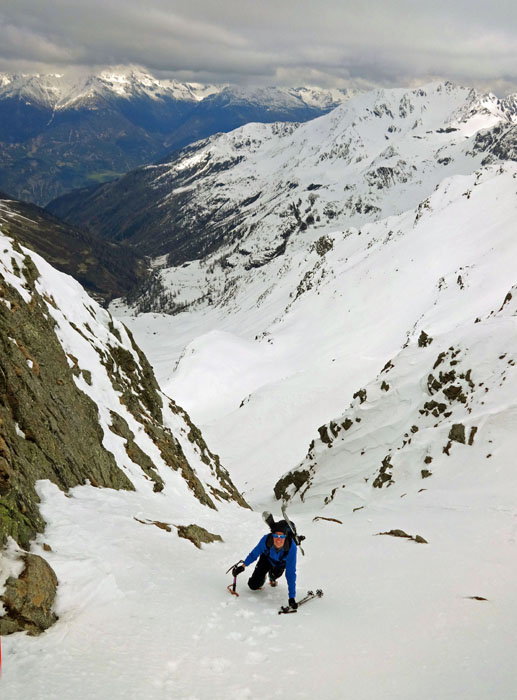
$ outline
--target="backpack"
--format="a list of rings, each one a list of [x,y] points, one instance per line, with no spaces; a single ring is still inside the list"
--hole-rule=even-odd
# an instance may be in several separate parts
[[[270,528],[271,532],[266,541],[266,545],[269,547],[273,546],[273,538],[272,533],[278,529],[286,531],[286,538],[283,547],[285,553],[284,557],[290,549],[291,543],[294,540],[297,545],[306,538],[297,534],[294,522],[285,520],[275,521],[271,513],[267,512],[263,512],[263,519]]]

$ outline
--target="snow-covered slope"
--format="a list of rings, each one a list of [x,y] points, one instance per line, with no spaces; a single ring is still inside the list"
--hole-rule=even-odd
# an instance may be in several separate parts
[[[516,207],[514,162],[496,166],[484,166],[473,174],[445,179],[432,195],[414,209],[362,227],[328,231],[314,241],[300,237],[285,254],[241,277],[229,278],[222,303],[195,307],[174,317],[146,314],[126,319],[151,358],[162,384],[190,409],[234,471],[253,475],[260,469],[270,483],[302,459],[318,427],[340,415],[348,406],[354,393],[371,382],[406,343],[416,344],[422,330],[434,337],[436,318],[451,335],[499,308],[515,281],[512,261],[515,257],[513,226]],[[189,276],[196,263],[168,272],[176,287],[188,293]],[[430,352],[437,356],[437,339]]]
[[[512,698],[517,677],[510,649],[514,647],[516,518],[514,453],[517,422],[517,352],[516,260],[517,165],[510,161],[478,166],[477,156],[468,156],[475,170],[443,178],[414,208],[358,226],[333,227],[332,221],[315,232],[301,231],[291,237],[284,253],[260,268],[241,269],[227,265],[191,263],[162,274],[185,299],[219,276],[221,295],[197,303],[172,318],[150,313],[127,319],[151,357],[160,378],[193,412],[256,508],[278,509],[269,491],[276,481],[277,496],[289,498],[291,514],[307,539],[300,569],[300,587],[324,587],[325,597],[298,614],[296,630],[284,628],[270,616],[276,598],[266,592],[258,601],[249,594],[216,610],[202,644],[206,667],[190,687],[202,698],[227,692],[255,697],[271,691],[271,677],[280,678],[273,691],[299,697],[341,698],[348,694],[358,699]],[[247,684],[252,661],[268,666],[268,679]],[[238,619],[238,635],[221,640],[223,630]],[[218,641],[218,650],[218,664],[208,655]],[[240,658],[242,672],[224,661]],[[252,654],[261,638],[259,623],[268,639]],[[193,675],[186,665],[176,679]],[[284,684],[285,667],[293,672]]]
[[[234,204],[257,189],[271,198],[267,209],[254,202],[240,211],[242,239],[223,244],[218,253],[177,267],[157,269],[158,285],[139,303],[180,312],[173,318],[150,313],[139,315],[119,304],[114,310],[124,315],[150,357],[162,384],[190,409],[242,484],[248,481],[252,500],[260,504],[277,478],[303,460],[319,426],[339,419],[357,391],[374,382],[387,362],[418,341],[422,330],[434,337],[436,318],[442,323],[444,338],[416,356],[421,358],[453,345],[452,339],[498,308],[515,282],[513,269],[516,167],[501,148],[495,158],[491,134],[515,129],[498,100],[447,84],[412,92],[390,91],[358,97],[326,116],[297,128],[251,125],[209,142],[172,166],[172,170],[192,169],[192,200],[200,205],[223,191]],[[415,416],[400,435],[379,443],[384,454],[361,460],[359,479],[374,478],[389,450],[399,447],[407,430],[418,423]],[[383,148],[389,137],[411,176],[407,178],[388,177]],[[294,191],[307,199],[292,201],[278,183],[278,177],[300,184]],[[233,158],[241,146],[246,156],[221,172],[213,165]],[[467,420],[456,403],[460,416],[450,415],[441,430],[448,434],[453,424]],[[425,364],[413,377],[415,388],[431,370]],[[340,157],[345,135],[354,142],[353,150]],[[372,208],[350,206],[349,192]],[[259,486],[253,476],[260,471],[264,477]],[[418,400],[427,403],[424,384]],[[345,437],[364,429],[364,421]],[[382,173],[382,188],[373,173]],[[385,403],[395,400],[381,391]],[[291,221],[285,224],[285,212],[291,212]],[[328,215],[333,201],[335,216]]]
[[[422,154],[435,153],[435,139],[448,139],[446,153],[454,152],[459,169],[407,157],[420,173],[414,193],[401,187],[382,194],[359,181],[360,195],[372,197],[383,211],[355,219],[320,217],[319,227],[295,228],[281,252],[259,267],[249,266],[249,254],[233,252],[162,272],[162,281],[184,302],[204,292],[208,297],[173,317],[152,313],[135,317],[118,307],[153,363],[161,386],[188,408],[254,506],[280,512],[271,489],[287,469],[299,467],[300,479],[281,485],[298,528],[307,538],[298,567],[298,595],[321,586],[326,594],[289,617],[276,614],[286,599],[286,585],[253,593],[246,588],[247,573],[238,578],[239,599],[227,595],[225,570],[248,552],[264,532],[259,514],[222,503],[217,512],[179,499],[173,502],[187,523],[191,512],[225,540],[197,551],[190,543],[133,519],[172,522],[168,503],[147,489],[134,494],[78,487],[67,498],[48,482],[39,486],[52,566],[67,579],[58,596],[59,622],[38,640],[15,635],[3,640],[2,700],[13,700],[25,692],[38,700],[71,695],[78,700],[255,698],[272,697],[373,700],[512,699],[515,694],[515,549],[517,538],[513,452],[515,440],[516,254],[517,165],[512,162],[489,163],[478,148],[500,125],[470,138],[477,112],[466,123],[450,120],[466,103],[449,104]],[[275,237],[274,217],[257,230],[257,251]],[[330,159],[326,183],[336,188],[344,172]],[[490,101],[489,125],[498,119],[498,105]]]
[[[406,324],[406,340],[394,354],[387,351],[376,375],[353,390],[347,408],[320,427],[302,464],[277,485],[278,495],[301,497],[303,501],[315,499],[318,507],[338,508],[365,506],[376,497],[376,489],[390,489],[397,496],[437,489],[473,504],[475,498],[498,507],[511,506],[516,478],[513,466],[514,432],[517,424],[516,371],[517,310],[514,262],[516,254],[513,226],[517,205],[516,189],[517,169],[513,164],[481,171],[472,176],[445,181],[430,198],[424,215],[409,222],[409,228],[387,235],[385,226],[377,225],[368,231],[372,251],[358,265],[361,274],[373,276],[370,286],[378,293],[377,309],[362,301],[360,311],[366,319],[362,329],[372,350],[392,335],[386,324],[401,331],[400,321]]]
[[[218,101],[227,107],[236,106],[244,107],[253,105],[267,108],[273,111],[303,109],[309,107],[319,110],[329,110],[348,100],[355,92],[337,89],[329,90],[313,87],[290,88],[276,87],[255,88],[249,87],[224,86],[212,93],[210,102]]]

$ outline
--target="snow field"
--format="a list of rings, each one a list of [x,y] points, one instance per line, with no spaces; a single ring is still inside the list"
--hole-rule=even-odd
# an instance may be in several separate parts
[[[265,304],[256,304],[259,275],[242,285],[241,296],[230,309],[204,309],[162,320],[159,316],[126,319],[158,370],[162,382],[202,425],[203,433],[258,513],[264,508],[276,512],[270,491],[279,475],[302,461],[318,426],[344,414],[358,388],[366,387],[369,399],[352,411],[363,420],[328,449],[324,444],[316,450],[316,475],[303,503],[298,499],[289,509],[300,530],[309,536],[300,565],[300,589],[322,587],[326,595],[287,620],[295,630],[279,632],[288,660],[301,644],[288,690],[291,697],[382,699],[513,698],[517,674],[514,667],[515,545],[517,530],[513,436],[517,427],[515,359],[516,335],[514,306],[498,311],[515,283],[514,254],[515,169],[513,164],[447,180],[435,191],[417,222],[415,210],[353,231],[351,236],[333,232],[334,248],[324,256],[328,276],[289,307],[289,294],[314,262],[307,253],[293,250]],[[467,414],[464,405],[453,405],[449,421],[421,418],[418,410],[429,397],[425,383],[439,353],[459,348],[460,372],[471,370],[475,386]],[[265,681],[255,679],[249,698],[274,694],[283,668],[268,656]],[[442,452],[454,421],[479,428],[472,446],[454,443],[447,458]],[[395,483],[388,489],[372,489],[371,481],[391,447]],[[429,545],[374,534],[394,529],[425,537]],[[420,429],[410,445],[398,453],[404,431],[416,423]],[[218,379],[233,370],[231,391],[218,397]],[[431,451],[433,476],[422,481],[423,457]],[[251,339],[266,332],[257,345],[263,348],[248,365]],[[434,339],[426,349],[416,346],[421,329]],[[339,518],[343,524],[311,520],[316,515]],[[188,348],[181,356],[172,351],[183,337]],[[169,368],[180,357],[174,373],[168,375],[164,361],[169,349]],[[396,367],[382,376],[378,373],[389,359]],[[158,352],[153,351],[153,332],[163,339]],[[383,377],[392,387],[386,394],[379,388]],[[242,544],[242,557],[259,537]],[[329,505],[323,505],[335,486],[339,489]],[[204,698],[202,689],[192,697]]]
[[[337,699],[350,696],[359,700],[433,698],[513,699],[515,677],[513,655],[517,635],[513,623],[515,600],[511,561],[515,559],[516,510],[457,503],[445,492],[446,506],[440,505],[441,493],[424,493],[408,498],[402,511],[398,496],[354,513],[347,505],[324,515],[341,519],[343,524],[320,520],[314,523],[306,512],[293,510],[292,517],[307,538],[298,565],[298,598],[308,589],[324,588],[324,598],[307,603],[295,615],[279,616],[276,610],[287,601],[287,589],[283,578],[277,588],[252,593],[245,585],[249,569],[238,578],[239,599],[229,595],[225,587],[233,580],[225,569],[248,553],[265,530],[259,514],[225,505],[218,514],[200,506],[196,514],[171,498],[81,487],[72,490],[70,499],[44,481],[39,487],[49,525],[43,538],[54,550],[44,554],[59,576],[58,623],[37,639],[17,634],[3,639],[2,700],[14,700],[26,694],[36,700],[71,698],[178,700],[277,697]],[[204,546],[201,551],[175,534],[133,520],[137,518],[187,524],[193,520],[222,535],[225,541]],[[429,545],[375,534],[395,528],[427,538]],[[269,503],[272,512],[279,518],[279,507]],[[470,600],[469,596],[487,597],[487,601]]]
[[[267,499],[278,476],[303,461],[311,440],[317,437],[317,427],[341,415],[351,402],[354,392],[374,381],[387,361],[399,355],[406,341],[415,344],[422,329],[436,339],[427,351],[430,371],[438,353],[463,338],[463,347],[469,347],[477,317],[486,322],[490,314],[497,311],[515,282],[513,221],[516,207],[516,167],[508,162],[502,168],[490,166],[468,176],[456,176],[441,183],[417,220],[418,209],[355,230],[328,232],[335,245],[321,260],[306,241],[294,243],[287,259],[270,262],[269,277],[278,276],[277,284],[268,292],[270,282],[258,273],[242,281],[234,305],[197,309],[171,317],[149,314],[123,317],[151,361],[163,389],[187,409],[238,485],[254,503]],[[298,283],[318,263],[327,274],[315,279],[313,287],[293,301]],[[515,342],[515,329],[510,327],[497,354],[508,352]],[[481,354],[475,359],[479,363],[492,362]],[[257,302],[267,290],[266,301]]]

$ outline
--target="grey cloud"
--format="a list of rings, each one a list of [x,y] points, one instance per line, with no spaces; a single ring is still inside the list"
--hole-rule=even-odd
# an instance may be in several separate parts
[[[250,2],[231,0],[149,0],[145,3],[129,0],[56,1],[47,4],[26,0],[4,0],[0,14],[0,69],[7,71],[14,61],[60,67],[138,64],[164,76],[213,82],[235,82],[260,84],[314,82],[324,85],[362,84],[400,85],[442,77],[473,85],[493,85],[506,91],[517,88],[517,4],[503,0],[493,4],[482,0],[434,0],[322,0],[318,3],[307,0],[266,0]]]
[[[33,60],[45,63],[50,63],[75,62],[78,57],[73,55],[72,51],[46,37],[36,33],[29,28],[14,26],[4,23],[1,27],[1,39],[2,45],[0,52],[3,57],[16,59],[22,57],[27,61]]]

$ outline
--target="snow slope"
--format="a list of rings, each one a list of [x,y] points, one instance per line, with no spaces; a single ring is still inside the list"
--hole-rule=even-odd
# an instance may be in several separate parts
[[[372,380],[408,340],[414,343],[423,329],[432,336],[437,317],[450,333],[499,307],[514,283],[513,219],[515,215],[515,164],[509,163],[503,166],[487,166],[470,175],[446,179],[431,196],[414,210],[362,227],[330,232],[304,249],[299,244],[258,272],[252,271],[236,288],[229,304],[195,308],[170,318],[152,314],[126,318],[152,362],[163,385],[194,415],[242,488],[257,470],[268,477],[260,486],[268,492],[276,478],[302,460],[319,426],[342,414],[355,392]],[[190,273],[192,265],[175,270],[177,287]]]
[[[253,274],[237,289],[230,305],[193,309],[171,318],[148,314],[129,320],[140,339],[144,341],[162,380],[191,407],[256,509],[278,510],[270,486],[290,466],[310,473],[300,489],[287,485],[291,515],[307,538],[298,573],[301,591],[322,586],[326,595],[287,619],[275,616],[278,589],[229,601],[214,596],[199,644],[201,663],[174,666],[180,697],[303,697],[376,699],[514,698],[517,678],[513,657],[517,634],[514,630],[517,520],[515,468],[517,325],[514,223],[517,203],[517,166],[510,162],[444,180],[417,208],[365,226],[326,233],[330,240],[297,252],[269,264],[267,291]],[[261,530],[242,524],[231,534],[239,557],[248,551]],[[172,372],[182,340],[191,339]],[[396,530],[425,542],[383,534]],[[188,277],[190,265],[175,273]],[[372,485],[382,473],[381,488]],[[180,683],[195,676],[186,689]]]
[[[164,499],[147,490],[125,493],[79,487],[68,498],[47,482],[39,486],[48,529],[32,546],[37,553],[46,541],[53,549],[45,555],[63,582],[58,597],[59,622],[38,639],[17,635],[3,639],[2,700],[13,700],[25,692],[35,698],[190,700],[276,697],[372,700],[513,699],[517,677],[514,660],[517,515],[513,461],[516,420],[516,298],[514,225],[517,203],[517,166],[512,162],[483,166],[473,157],[471,172],[454,173],[437,183],[411,206],[357,226],[330,224],[302,232],[267,266],[213,281],[224,290],[219,303],[201,304],[173,317],[153,313],[135,317],[118,307],[153,363],[162,387],[188,409],[256,510],[252,513],[224,503],[214,512],[170,489]],[[259,513],[264,507],[280,515],[272,490],[277,479],[296,466],[311,474],[300,490],[287,486],[290,514],[307,539],[298,566],[298,598],[308,589],[323,588],[324,597],[285,617],[276,613],[287,597],[286,585],[253,593],[246,588],[247,572],[238,579],[239,599],[228,595],[226,569],[249,551],[265,531]],[[225,540],[197,549],[171,532],[135,520],[171,523],[196,521]],[[201,264],[193,263],[166,273],[182,294],[207,279]],[[381,534],[395,530],[425,539],[427,543]],[[457,442],[458,428],[462,423],[466,442]],[[386,475],[381,488],[372,487],[379,475]]]
[[[304,610],[303,623],[278,646],[290,661],[298,645],[303,658],[296,663],[287,691],[295,697],[420,698],[513,698],[516,676],[511,651],[517,638],[513,626],[517,519],[515,466],[517,323],[514,225],[517,202],[517,167],[511,161],[443,179],[415,208],[358,227],[322,228],[319,237],[305,233],[258,273],[253,268],[213,305],[196,305],[172,318],[149,314],[127,319],[149,353],[162,381],[190,408],[257,510],[276,507],[270,487],[291,466],[301,473],[301,487],[283,481],[294,519],[308,537],[301,569],[305,588],[323,586],[327,595]],[[186,294],[202,264],[192,263],[165,274]],[[427,544],[380,534],[395,530],[426,539]],[[248,697],[260,697],[268,691],[268,681],[251,689]],[[275,678],[287,662],[267,659]]]
[[[366,499],[372,497],[371,483],[381,474],[379,486],[392,488],[400,479],[400,493],[422,488],[422,469],[446,480],[469,477],[479,488],[483,483],[483,502],[512,505],[505,495],[512,493],[515,480],[513,465],[513,433],[517,419],[515,356],[517,333],[515,290],[513,218],[515,214],[517,170],[514,165],[489,169],[469,178],[444,183],[429,200],[428,211],[411,230],[413,241],[400,241],[391,255],[375,265],[389,275],[389,263],[406,266],[404,307],[410,312],[415,324],[409,327],[407,340],[398,352],[386,358],[386,365],[352,399],[346,410],[322,427],[301,468],[314,473],[306,495],[321,491],[322,479],[333,488],[324,495],[327,502],[338,497],[351,482]],[[417,256],[424,262],[413,279],[408,269]],[[396,292],[396,282],[390,282],[390,295]],[[508,491],[500,492],[501,483]]]
[[[38,639],[19,635],[3,638],[2,699],[15,700],[25,693],[38,700],[65,698],[109,700],[170,700],[279,697],[339,699],[350,696],[359,700],[460,698],[512,700],[516,678],[513,651],[516,643],[514,582],[517,523],[515,506],[485,504],[481,486],[467,490],[445,488],[403,499],[388,493],[383,501],[356,513],[341,509],[341,523],[310,519],[326,511],[292,511],[300,530],[308,536],[298,568],[299,594],[310,588],[323,587],[325,596],[302,607],[296,615],[278,616],[277,609],[286,602],[286,585],[253,593],[245,585],[246,573],[238,579],[239,598],[231,597],[224,588],[232,579],[223,572],[252,547],[263,531],[258,514],[223,509],[224,524],[212,513],[202,523],[210,529],[217,527],[225,541],[196,550],[192,544],[158,528],[141,525],[133,517],[171,521],[171,508],[144,495],[76,488],[68,499],[47,483],[40,490],[49,526],[44,537],[54,551],[46,554],[61,580],[58,602],[59,622]],[[425,545],[375,534],[402,527],[409,533],[427,538]],[[197,516],[189,509],[186,518]]]

